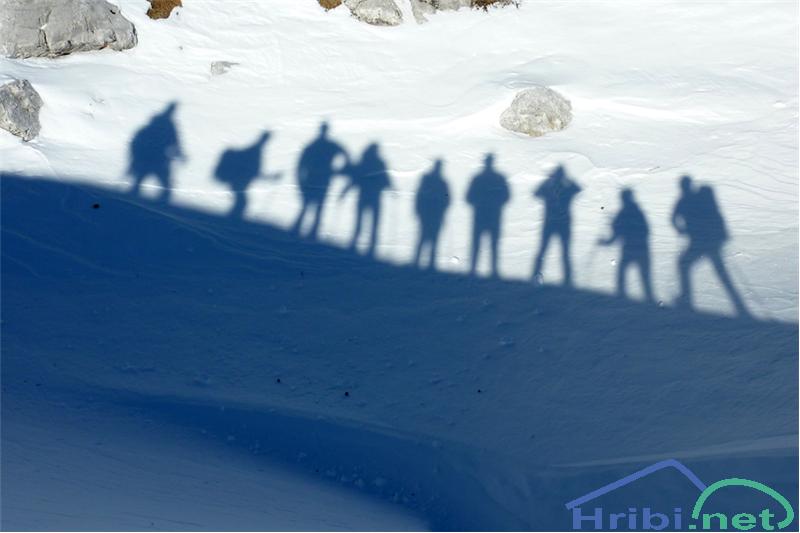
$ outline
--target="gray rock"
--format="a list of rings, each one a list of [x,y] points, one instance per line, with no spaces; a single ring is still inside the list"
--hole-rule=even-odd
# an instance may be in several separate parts
[[[427,19],[425,15],[435,13],[436,9],[429,3],[424,0],[410,0],[413,15],[417,23],[421,24],[427,21]]]
[[[421,24],[428,21],[428,18],[424,15],[434,13],[436,11],[428,5],[420,0],[410,0],[413,15],[417,23]]]
[[[224,74],[230,70],[233,66],[240,65],[236,62],[226,61],[213,61],[211,64],[211,72],[212,76],[216,76]]]
[[[472,7],[478,8],[482,8],[487,9],[491,7],[497,7],[512,6],[519,7],[522,0],[496,0],[489,2],[477,0],[472,0]]]
[[[0,54],[13,58],[42,57],[55,57],[76,52],[104,49],[125,50],[137,45],[137,35],[134,25],[121,15],[119,8],[103,0],[0,0]]]
[[[474,8],[484,7],[485,4],[477,0],[412,0],[412,5],[415,1],[426,5],[434,11],[457,10],[464,7],[476,7]],[[491,5],[497,6],[518,5],[520,0],[496,0]]]
[[[402,12],[393,0],[345,0],[344,3],[350,10],[353,16],[364,22],[375,25],[385,25],[392,26],[401,24],[403,20]]]
[[[431,6],[435,10],[457,10],[463,7],[471,7],[473,2],[470,0],[420,0],[423,2]]]
[[[34,139],[40,132],[39,112],[43,104],[41,97],[28,80],[15,80],[0,86],[0,128],[4,129],[26,141]]]
[[[526,134],[532,136],[540,136],[549,132],[561,130],[568,126],[572,118],[572,111],[570,102],[557,92],[547,87],[538,86],[520,91],[515,97],[509,108],[504,111],[500,118],[500,125],[509,130]]]

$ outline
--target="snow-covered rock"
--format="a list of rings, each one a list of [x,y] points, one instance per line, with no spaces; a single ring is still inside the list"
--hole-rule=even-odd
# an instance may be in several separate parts
[[[432,4],[425,0],[410,0],[413,15],[416,21],[421,24],[427,21],[425,15],[434,13],[436,10]]]
[[[353,16],[364,22],[375,25],[386,25],[393,26],[401,24],[403,20],[402,12],[398,7],[394,0],[345,0],[345,4],[350,10]]]
[[[413,15],[418,23],[422,23],[427,21],[426,15],[434,13],[438,11],[449,11],[458,10],[462,8],[487,8],[490,6],[496,6],[519,5],[519,0],[410,0]]]
[[[412,0],[412,5],[416,2],[430,7],[433,11],[440,10],[457,10],[463,7],[484,8],[491,6],[496,6],[519,5],[519,0]]]
[[[43,104],[41,97],[28,80],[15,80],[0,86],[0,128],[20,137],[25,141],[30,141],[38,135],[40,130],[39,112]]]
[[[240,63],[228,61],[212,61],[210,69],[212,76],[216,76],[221,75],[226,73],[233,67]]]
[[[569,124],[572,118],[571,103],[559,93],[549,88],[540,86],[522,90],[516,95],[509,108],[504,111],[500,118],[500,125],[509,130],[526,134],[532,136],[540,136],[549,132],[562,130]]]
[[[10,58],[44,57],[55,57],[81,51],[99,50],[107,47],[116,50],[126,50],[138,44],[135,26],[122,15],[119,8],[103,0],[0,0],[0,53]]]
[[[471,0],[472,7],[477,8],[481,8],[486,9],[490,7],[500,7],[512,5],[519,7],[521,0]]]
[[[470,7],[474,4],[472,0],[420,0],[420,2],[426,4],[430,6],[435,10],[457,10],[463,7]]]

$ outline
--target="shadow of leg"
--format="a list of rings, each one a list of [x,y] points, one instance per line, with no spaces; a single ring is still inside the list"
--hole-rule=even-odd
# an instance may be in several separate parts
[[[616,279],[617,289],[617,293],[618,297],[623,298],[627,298],[626,291],[626,275],[629,263],[628,259],[623,257],[620,261],[618,266]]]
[[[470,274],[474,276],[476,274],[479,250],[480,250],[480,241],[482,236],[482,232],[478,225],[474,223],[473,231],[471,247],[471,257]]]
[[[499,227],[493,227],[490,232],[491,258],[491,275],[494,279],[499,277],[498,260],[499,236]]]
[[[543,279],[542,270],[543,259],[549,244],[552,234],[547,228],[542,234],[538,252],[535,260],[532,277],[533,281],[541,280]]]
[[[638,262],[639,269],[643,288],[646,300],[651,303],[655,302],[652,286],[651,269],[650,265],[649,252],[645,252]]]
[[[299,237],[301,231],[302,223],[307,211],[308,207],[308,202],[304,199],[299,213],[293,226],[292,227],[291,232]]]
[[[313,212],[313,221],[312,226],[308,234],[313,240],[317,240],[318,238],[319,229],[322,217],[323,208],[324,204],[322,199],[314,202],[315,203]]]
[[[369,257],[374,257],[377,244],[379,225],[380,218],[379,215],[379,208],[374,208],[371,213],[371,232],[368,253]]]
[[[564,271],[564,279],[563,283],[565,287],[572,287],[572,269],[569,250],[570,248],[570,237],[569,230],[565,230],[561,232],[562,256],[562,263]]]
[[[735,307],[738,314],[742,316],[749,316],[749,312],[743,302],[738,292],[735,288],[722,259],[719,250],[716,250],[708,254],[713,264],[718,276]]]
[[[692,290],[690,272],[691,266],[703,255],[697,248],[690,246],[681,255],[679,259],[679,274],[681,291],[675,302],[676,306],[692,308]]]

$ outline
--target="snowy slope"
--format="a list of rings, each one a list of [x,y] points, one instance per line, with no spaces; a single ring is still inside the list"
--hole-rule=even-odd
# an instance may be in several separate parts
[[[517,9],[439,14],[426,24],[377,29],[354,21],[343,8],[326,13],[310,1],[235,2],[235,9],[196,0],[166,22],[146,19],[144,0],[118,2],[140,32],[140,45],[125,53],[101,52],[48,60],[0,61],[0,76],[28,77],[44,98],[42,137],[29,144],[0,132],[3,234],[3,526],[23,528],[355,529],[506,529],[567,527],[563,503],[654,460],[677,456],[708,480],[738,473],[797,494],[797,6],[790,2],[706,3],[529,2]],[[347,250],[356,211],[353,195],[339,198],[345,180],[333,181],[318,243],[297,240],[289,231],[301,205],[294,172],[300,152],[324,122],[354,157],[371,141],[379,142],[391,175],[375,261]],[[695,270],[696,311],[671,307],[678,290],[676,260],[686,243],[669,224],[681,174],[713,186],[732,238],[722,256],[753,318],[737,317],[708,264]],[[649,221],[657,305],[627,300],[613,294],[618,249],[594,244],[606,234],[622,187],[632,187]],[[472,214],[463,196],[489,151],[510,181],[511,200],[504,212],[499,279],[467,277]],[[584,188],[573,206],[574,289],[561,288],[557,246],[547,255],[543,288],[529,281],[544,209],[531,192],[559,162]],[[133,134],[172,101],[186,162],[175,167],[170,205],[158,201],[155,185],[133,196],[126,172]],[[533,83],[552,86],[571,100],[576,118],[565,131],[532,140],[500,129],[497,119],[517,90]],[[418,234],[413,198],[421,175],[441,156],[451,193],[436,273],[410,267]],[[228,216],[234,195],[212,175],[223,150],[251,145],[265,129],[270,131],[262,168],[281,177],[252,184],[243,220]],[[108,489],[126,501],[60,520],[69,479],[80,480],[74,507]],[[75,450],[61,471],[38,466],[68,447]],[[222,76],[211,76],[209,64],[220,59],[240,63]],[[143,468],[158,475],[137,475],[131,490],[118,482]],[[102,462],[93,460],[93,441],[105,443]],[[223,513],[224,502],[240,507],[236,521]],[[133,516],[159,517],[150,526]],[[158,501],[145,495],[158,486]]]
[[[318,476],[292,471],[281,464],[239,451],[240,446],[231,434],[209,435],[208,430],[165,423],[138,407],[109,405],[94,398],[67,396],[70,408],[18,391],[4,397],[3,422],[7,429],[3,444],[4,468],[3,529],[8,530],[255,530],[267,527],[281,530],[426,529],[426,521],[410,517],[403,509],[342,490]]]

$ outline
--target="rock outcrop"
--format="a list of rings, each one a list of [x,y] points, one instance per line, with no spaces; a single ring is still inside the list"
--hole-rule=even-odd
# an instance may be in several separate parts
[[[572,118],[572,110],[570,102],[559,93],[547,87],[539,86],[522,90],[516,95],[509,108],[504,111],[500,118],[500,125],[509,130],[533,136],[540,136],[546,133],[561,130],[568,126]]]
[[[472,7],[473,0],[419,0],[420,2],[428,5],[435,10],[457,10],[463,7]]]
[[[28,80],[15,80],[0,86],[0,128],[20,137],[25,141],[29,141],[35,138],[40,132],[39,112],[43,104],[41,97]]]
[[[373,25],[392,26],[401,24],[403,20],[402,12],[398,7],[394,0],[345,0],[344,3],[350,10],[353,16],[362,21]]]
[[[521,0],[472,0],[472,8],[480,8],[485,10],[490,7],[495,6],[499,7],[511,5],[518,7]]]
[[[420,23],[427,21],[426,15],[434,13],[438,11],[447,11],[458,10],[462,8],[470,8],[487,10],[490,6],[504,6],[511,5],[518,6],[521,0],[410,0],[413,14],[417,22]]]
[[[426,15],[434,13],[436,10],[431,4],[424,0],[410,0],[413,15],[417,23],[423,23],[427,21]]]
[[[119,8],[103,0],[0,0],[0,54],[13,58],[44,57],[55,57],[77,52],[104,49],[125,50],[137,45],[137,35],[134,25],[121,14]]]
[[[162,19],[169,18],[174,8],[183,6],[181,0],[149,0],[151,5],[146,14],[152,19]]]
[[[427,5],[435,11],[438,10],[457,10],[464,7],[479,8],[487,8],[490,6],[495,6],[518,5],[520,0],[416,0],[419,2]]]

